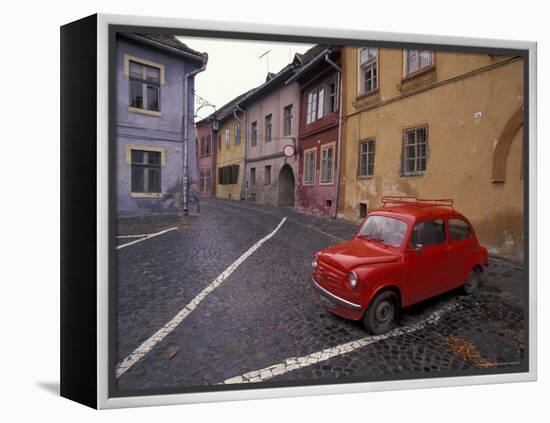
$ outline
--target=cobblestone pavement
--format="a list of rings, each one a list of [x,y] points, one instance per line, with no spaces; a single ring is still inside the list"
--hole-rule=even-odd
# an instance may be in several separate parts
[[[257,382],[278,385],[294,381],[316,380],[320,382],[371,380],[433,376],[447,376],[451,373],[524,370],[524,294],[523,267],[508,261],[492,257],[485,281],[478,293],[467,297],[454,291],[405,309],[395,329],[387,334],[376,337],[365,332],[359,323],[345,320],[329,313],[317,302],[309,279],[311,259],[315,251],[351,238],[357,226],[345,221],[311,216],[285,208],[275,208],[242,201],[202,200],[200,216],[189,218],[186,225],[118,251],[116,362],[120,363],[175,316],[253,245],[277,227],[283,217],[288,218],[274,235],[249,256],[212,290],[170,331],[117,380],[117,389],[127,391]]]

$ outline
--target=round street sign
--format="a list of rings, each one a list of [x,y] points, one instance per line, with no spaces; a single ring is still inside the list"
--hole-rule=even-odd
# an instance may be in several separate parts
[[[288,144],[283,147],[283,152],[286,157],[292,157],[295,153],[295,149],[293,145]]]

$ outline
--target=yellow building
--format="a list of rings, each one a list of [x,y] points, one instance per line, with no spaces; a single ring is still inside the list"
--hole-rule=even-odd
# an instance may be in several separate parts
[[[244,199],[244,179],[243,177],[245,169],[244,163],[246,143],[244,115],[237,107],[239,101],[243,100],[250,92],[248,92],[227,103],[212,116],[219,121],[219,128],[216,139],[216,171],[215,196],[219,198],[240,199]]]
[[[456,208],[470,219],[481,242],[493,251],[520,257],[523,247],[523,100],[523,58],[483,54],[377,48],[346,47],[342,52],[344,117],[342,151],[342,169],[340,176],[339,215],[357,221],[370,210],[381,206],[381,197],[385,195],[404,195],[422,198],[452,198]]]

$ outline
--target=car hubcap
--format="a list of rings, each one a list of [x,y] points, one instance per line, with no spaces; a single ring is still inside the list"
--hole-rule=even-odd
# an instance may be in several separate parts
[[[391,321],[391,320],[393,316],[393,305],[391,302],[387,301],[383,301],[377,306],[375,316],[378,323],[382,324]]]

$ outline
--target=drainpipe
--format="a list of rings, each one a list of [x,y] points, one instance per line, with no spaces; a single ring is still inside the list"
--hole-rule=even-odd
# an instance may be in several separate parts
[[[184,109],[182,119],[182,131],[183,153],[183,173],[182,177],[183,193],[183,208],[186,215],[188,214],[188,171],[188,145],[189,139],[188,135],[189,119],[189,100],[188,96],[189,88],[189,80],[205,70],[208,58],[206,53],[202,55],[203,59],[201,67],[193,71],[184,74],[183,81],[183,93]],[[197,198],[197,211],[201,210]]]
[[[341,165],[340,167],[341,157],[342,127],[343,118],[342,97],[343,97],[342,92],[343,88],[342,75],[341,67],[340,67],[330,60],[328,53],[325,56],[325,61],[330,65],[337,70],[338,74],[338,80],[339,90],[338,94],[339,98],[339,114],[338,127],[337,150],[337,155],[338,159],[336,163],[336,194],[334,211],[331,217],[335,218],[337,217],[339,197],[340,185],[340,173]]]
[[[241,200],[245,200],[246,186],[246,179],[247,147],[248,142],[247,141],[247,117],[246,110],[237,105],[234,110],[234,115],[235,119],[240,123],[241,129],[239,136],[244,132],[244,137],[242,141],[244,144],[243,173],[243,176],[241,186]],[[244,119],[244,125],[238,117],[237,114],[238,111],[242,112]]]

